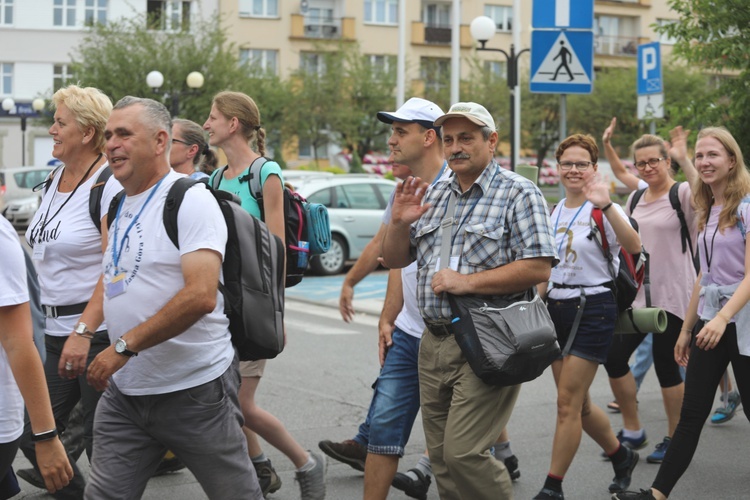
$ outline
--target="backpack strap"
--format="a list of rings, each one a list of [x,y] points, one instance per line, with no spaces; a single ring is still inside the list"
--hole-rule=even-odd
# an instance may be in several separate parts
[[[228,164],[216,170],[211,176],[209,186],[215,190],[218,190],[224,173],[228,168]]]
[[[185,177],[177,180],[170,188],[168,192],[163,211],[163,223],[168,236],[177,249],[179,249],[178,230],[178,212],[186,192],[194,185],[203,181],[194,179],[189,177]]]
[[[103,195],[105,186],[112,174],[111,168],[107,165],[100,173],[90,191],[89,198],[89,211],[91,218],[99,233],[101,233],[101,202]]]
[[[632,198],[629,206],[630,210],[630,216],[632,216],[637,204],[643,195],[645,191],[648,188],[644,188],[635,191]]]
[[[247,177],[249,190],[251,195],[256,201],[258,203],[261,214],[261,220],[265,221],[264,213],[262,185],[262,169],[268,159],[264,157],[259,157],[250,165]]]
[[[617,274],[614,268],[613,257],[610,251],[610,246],[607,240],[606,235],[603,218],[603,213],[600,208],[594,207],[591,212],[591,219],[593,223],[589,239],[593,239],[599,246],[608,264],[609,270],[612,277],[612,282],[616,282]]]
[[[679,187],[682,182],[677,182],[671,186],[669,193],[670,204],[677,214],[680,225],[682,249],[682,253],[684,253],[689,249],[690,253],[696,272],[699,272],[699,263],[696,258],[690,234],[689,227],[687,223],[686,218],[681,206],[681,202],[679,198]]]

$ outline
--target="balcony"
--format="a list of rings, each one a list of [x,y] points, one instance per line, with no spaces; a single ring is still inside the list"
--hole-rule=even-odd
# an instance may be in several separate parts
[[[291,14],[291,34],[290,38],[294,39],[345,40],[355,40],[355,27],[354,18],[340,18],[313,16],[308,16],[300,14]]]
[[[438,25],[428,25],[423,22],[412,22],[412,45],[451,45],[451,40],[452,28]],[[460,47],[465,49],[472,48],[474,44],[468,25],[460,25]]]
[[[635,36],[622,36],[596,35],[594,42],[595,55],[619,56],[626,57],[637,57],[637,47],[640,42],[640,38]]]
[[[596,4],[609,5],[620,5],[627,6],[646,7],[646,8],[651,6],[653,0],[596,0]]]

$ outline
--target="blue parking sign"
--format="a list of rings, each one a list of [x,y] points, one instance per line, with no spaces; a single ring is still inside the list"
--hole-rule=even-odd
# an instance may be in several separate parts
[[[637,57],[637,91],[638,95],[645,95],[658,94],[663,92],[661,56],[660,42],[653,42],[638,46]]]

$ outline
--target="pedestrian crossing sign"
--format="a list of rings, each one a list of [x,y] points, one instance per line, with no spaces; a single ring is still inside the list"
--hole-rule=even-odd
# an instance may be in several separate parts
[[[556,30],[544,31],[536,30],[532,32],[531,55],[531,68],[530,91],[536,93],[583,94],[591,93],[593,88],[593,33],[589,31],[568,31]]]

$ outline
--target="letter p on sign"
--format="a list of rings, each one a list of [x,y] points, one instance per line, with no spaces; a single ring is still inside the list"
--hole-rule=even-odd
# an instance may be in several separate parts
[[[641,78],[644,80],[648,80],[649,72],[657,68],[657,53],[655,47],[645,47],[642,52],[642,62],[641,66],[642,74]]]

